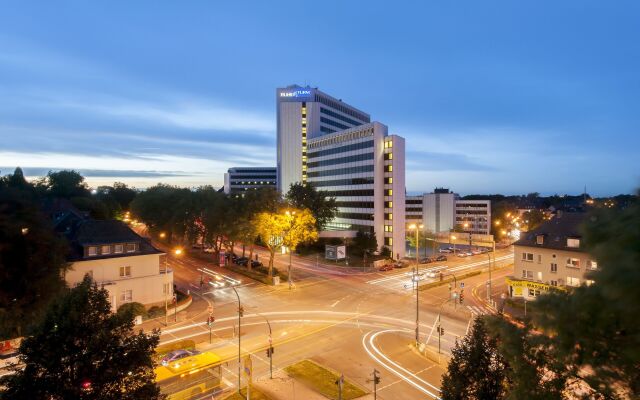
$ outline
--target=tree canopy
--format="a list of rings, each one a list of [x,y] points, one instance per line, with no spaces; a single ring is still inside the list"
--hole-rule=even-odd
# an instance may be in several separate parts
[[[163,398],[155,382],[153,354],[159,340],[159,333],[155,331],[148,335],[142,332],[133,333],[133,315],[129,313],[111,313],[107,290],[99,289],[87,275],[82,283],[57,299],[48,310],[44,318],[35,328],[32,335],[24,339],[20,348],[20,358],[25,368],[16,370],[14,374],[5,376],[0,387],[4,385],[6,390],[0,392],[0,398],[16,400],[23,399],[94,399],[104,400],[135,399],[158,399]]]
[[[285,197],[293,207],[301,209],[309,209],[316,220],[316,226],[317,230],[321,230],[335,217],[337,210],[337,206],[335,198],[331,197],[326,197],[322,191],[318,191],[312,184],[293,183],[290,187]]]

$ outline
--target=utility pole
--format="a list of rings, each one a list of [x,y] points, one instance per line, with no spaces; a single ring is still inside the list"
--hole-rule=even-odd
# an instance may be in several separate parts
[[[415,332],[416,346],[420,345],[419,344],[419,287],[418,283],[417,266],[413,271],[413,279],[415,284],[416,296],[416,325]]]
[[[344,375],[342,373],[338,379],[335,383],[337,385],[338,389],[338,400],[342,400],[342,395],[344,379]]]

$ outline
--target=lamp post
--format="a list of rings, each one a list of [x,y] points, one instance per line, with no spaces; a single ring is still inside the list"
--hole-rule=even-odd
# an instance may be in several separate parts
[[[290,291],[292,288],[292,278],[291,274],[292,270],[292,262],[291,247],[287,244],[287,248],[289,252],[288,276],[288,285]],[[285,236],[286,237],[288,237],[292,228],[293,228],[293,224],[296,212],[295,211],[291,212],[288,209],[285,213],[290,219],[290,225]]]
[[[241,318],[243,311],[241,304],[240,298],[238,293],[233,284],[231,287],[235,293],[237,297],[238,303],[238,361],[237,359],[238,365],[238,393],[241,393]]]
[[[272,366],[273,351],[272,342],[272,329],[269,320],[263,315],[259,313],[255,313],[265,319],[267,323],[269,332],[269,347],[268,349],[269,359],[270,379],[273,379]]]
[[[450,237],[450,241],[454,242],[453,243],[453,253],[455,256],[456,252],[456,247],[455,247],[456,245],[455,241],[457,238],[456,236],[452,235]]]
[[[423,225],[419,225],[411,224],[408,229],[412,230],[415,229],[416,233],[416,266],[414,270],[414,274],[413,279],[415,284],[416,292],[416,327],[415,331],[416,347],[419,343],[419,274],[418,276],[419,270],[419,230],[423,228]]]

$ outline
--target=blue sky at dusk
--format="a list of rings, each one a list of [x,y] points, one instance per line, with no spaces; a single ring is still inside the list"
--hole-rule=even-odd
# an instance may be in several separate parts
[[[365,111],[407,140],[407,191],[414,193],[444,186],[461,193],[581,193],[585,184],[592,195],[629,193],[640,185],[640,2],[545,1],[377,2],[368,1],[276,2],[193,2],[1,2],[0,24],[0,168],[5,175],[19,164],[30,177],[44,174],[50,169],[74,168],[83,172],[92,186],[120,180],[142,188],[161,181],[182,186],[222,185],[224,171],[231,166],[275,165],[275,88],[294,83],[312,85]]]

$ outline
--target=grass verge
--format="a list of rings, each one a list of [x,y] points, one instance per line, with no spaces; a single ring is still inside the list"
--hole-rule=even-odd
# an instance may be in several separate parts
[[[292,377],[302,382],[323,395],[331,399],[338,399],[338,389],[335,382],[339,379],[339,374],[324,367],[310,360],[303,360],[285,368],[285,371]],[[367,393],[357,386],[345,379],[343,387],[342,399],[347,400],[354,399],[362,396]]]
[[[250,392],[250,398],[253,400],[272,400],[263,393],[253,386],[252,385]],[[224,400],[246,400],[247,388],[245,387],[241,389],[241,393],[236,392],[224,398]]]

